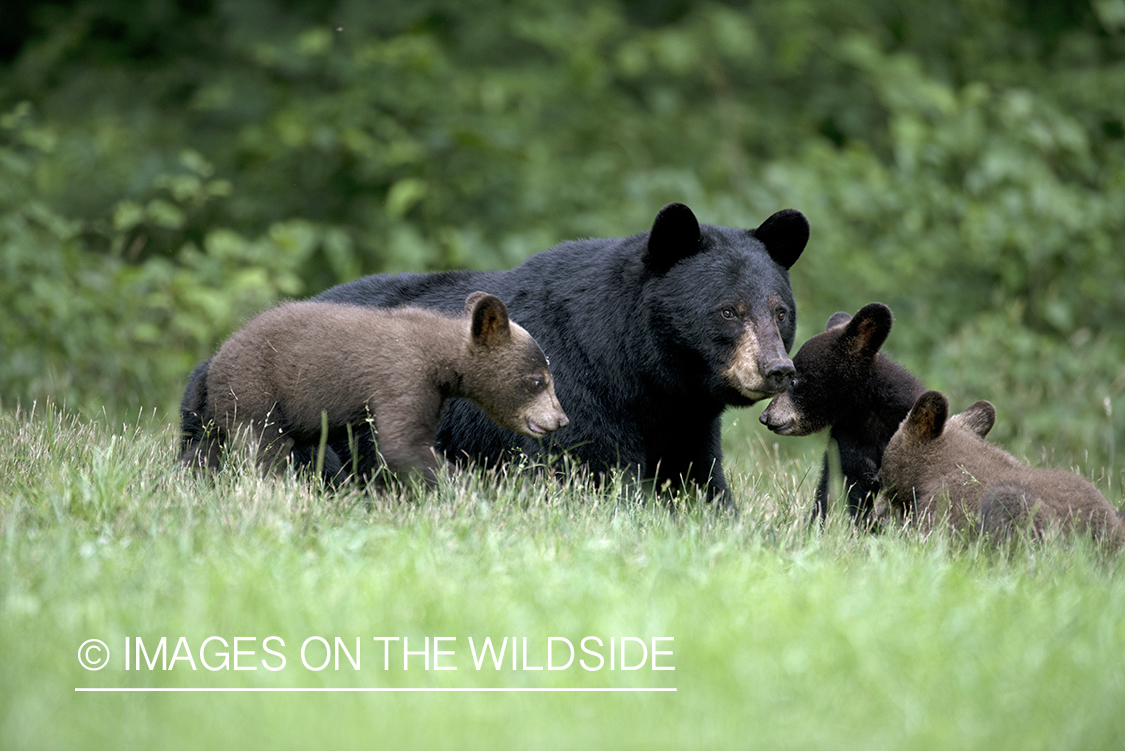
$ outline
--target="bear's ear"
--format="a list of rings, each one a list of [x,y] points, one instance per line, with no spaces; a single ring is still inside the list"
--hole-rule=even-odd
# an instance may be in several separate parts
[[[888,337],[893,323],[893,319],[890,309],[881,303],[870,303],[862,308],[847,324],[840,341],[852,354],[874,357]]]
[[[657,274],[664,274],[678,261],[695,254],[700,250],[701,234],[699,224],[693,212],[685,205],[678,203],[672,203],[663,207],[656,217],[650,234],[644,259],[644,265]]]
[[[774,214],[765,220],[757,229],[751,230],[751,234],[764,244],[771,258],[784,268],[789,269],[797,261],[807,244],[810,234],[809,224],[805,216],[797,209],[785,209]]]
[[[903,423],[903,428],[913,437],[918,440],[925,441],[933,440],[941,435],[948,415],[948,402],[946,398],[941,392],[932,390],[923,393],[917,399]]]
[[[471,337],[474,344],[489,347],[498,345],[508,342],[511,336],[508,312],[506,307],[501,299],[493,295],[480,292],[475,292],[466,299],[466,306],[471,306],[472,323],[471,328]]]
[[[950,424],[958,424],[973,432],[982,438],[986,437],[995,424],[996,414],[994,406],[986,400],[979,400],[962,412],[949,418]]]
[[[851,314],[841,311],[833,314],[828,320],[826,327],[826,331],[838,326],[848,323],[852,318]]]
[[[489,296],[489,293],[481,291],[477,291],[472,293],[466,298],[464,311],[466,315],[472,315],[477,303],[483,298]]]

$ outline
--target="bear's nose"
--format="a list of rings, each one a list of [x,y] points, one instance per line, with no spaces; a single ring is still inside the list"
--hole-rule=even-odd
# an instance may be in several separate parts
[[[766,368],[765,375],[767,383],[778,393],[785,391],[795,375],[795,368],[791,360],[784,359],[775,361]]]
[[[774,415],[773,408],[776,400],[759,416],[760,423],[770,430],[776,432],[783,434],[792,426],[792,419],[787,419],[783,422],[778,422],[778,418]]]

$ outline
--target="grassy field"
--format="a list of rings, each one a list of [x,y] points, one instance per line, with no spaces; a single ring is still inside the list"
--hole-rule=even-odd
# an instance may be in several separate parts
[[[733,417],[727,431],[728,471],[742,514],[730,519],[685,499],[674,514],[616,483],[606,488],[486,474],[456,476],[434,491],[375,498],[361,493],[330,495],[297,480],[265,481],[236,470],[210,482],[175,472],[175,428],[148,415],[127,425],[39,407],[34,415],[5,408],[0,418],[0,748],[9,749],[96,748],[407,748],[1120,749],[1125,738],[1125,584],[1121,562],[1077,540],[1054,540],[995,553],[944,534],[922,540],[905,531],[859,536],[839,522],[820,533],[805,526],[823,438],[775,449],[746,410]],[[640,692],[75,692],[87,688],[494,688],[676,689]],[[80,667],[80,645],[96,637],[109,648],[108,664],[96,672]],[[479,652],[483,638],[509,640],[499,669]],[[1121,491],[1098,484],[1116,506]],[[403,670],[403,638],[414,653]],[[1097,481],[1099,468],[1080,468]]]

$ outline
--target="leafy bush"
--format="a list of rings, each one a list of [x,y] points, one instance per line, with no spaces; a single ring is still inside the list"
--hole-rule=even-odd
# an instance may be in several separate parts
[[[184,233],[192,215],[230,191],[229,183],[208,178],[211,168],[196,152],[184,152],[178,173],[157,175],[146,203],[124,200],[114,208],[112,222],[71,220],[59,215],[36,190],[41,165],[52,157],[55,140],[50,130],[35,124],[29,107],[23,104],[0,119],[0,183],[6,187],[0,198],[0,297],[13,302],[0,324],[4,355],[0,362],[0,395],[11,401],[52,398],[86,408],[99,403],[111,411],[144,406],[159,398],[153,387],[167,388],[181,380],[193,364],[210,353],[217,337],[281,296],[303,294],[302,266],[317,249],[335,250],[347,263],[348,238],[300,220],[275,223],[264,235],[250,240],[225,227],[207,228],[200,245],[186,240],[175,253],[151,254],[139,259],[150,235]]]

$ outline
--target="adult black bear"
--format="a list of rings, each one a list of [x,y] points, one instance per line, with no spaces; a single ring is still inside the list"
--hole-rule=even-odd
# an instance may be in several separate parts
[[[533,256],[520,266],[506,271],[373,275],[329,289],[318,300],[384,307],[418,305],[456,313],[472,290],[483,289],[504,298],[511,314],[536,339],[550,360],[559,399],[571,422],[543,443],[499,428],[474,405],[460,398],[447,405],[435,443],[450,460],[471,459],[492,464],[518,453],[542,460],[564,453],[596,474],[616,465],[659,484],[690,482],[706,487],[709,498],[730,504],[721,462],[721,414],[727,406],[745,406],[785,390],[795,370],[787,353],[794,337],[796,311],[787,271],[804,251],[810,231],[804,215],[793,209],[777,212],[753,230],[699,224],[690,208],[673,203],[660,210],[650,231],[624,238],[569,241]],[[197,411],[207,389],[200,382],[206,362],[193,372],[182,406],[185,447],[199,435]]]
[[[361,458],[365,469],[376,462],[398,476],[418,470],[432,484],[441,461],[431,447],[444,403],[453,396],[471,399],[501,425],[518,433],[539,438],[569,422],[558,402],[546,358],[531,336],[509,318],[504,302],[492,295],[477,291],[466,299],[465,315],[453,317],[428,309],[409,307],[387,309],[309,301],[287,303],[260,314],[231,336],[210,361],[206,381],[208,397],[202,417],[208,436],[190,447],[181,462],[217,470],[228,438],[242,431],[258,449],[258,465],[267,470],[285,463],[295,445],[319,442],[323,422],[329,432],[339,435],[352,425],[354,435],[378,434],[378,454]],[[324,461],[332,474],[348,476],[334,448]]]

